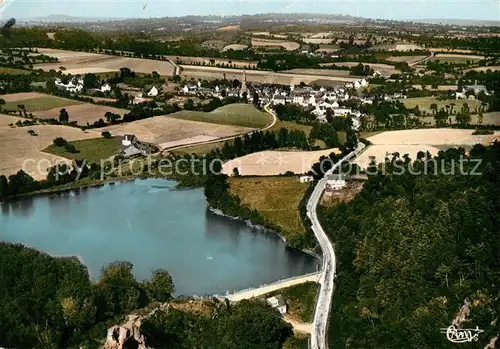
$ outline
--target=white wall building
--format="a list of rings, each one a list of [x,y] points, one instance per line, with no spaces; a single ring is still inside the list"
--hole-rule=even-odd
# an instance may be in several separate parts
[[[278,310],[282,316],[283,315],[286,314],[287,310],[287,306],[285,301],[282,295],[280,294],[275,296],[266,299],[266,300],[273,308],[278,309]]]
[[[341,174],[333,174],[328,176],[326,184],[326,190],[329,191],[334,191],[339,190],[343,188],[347,185],[345,175]]]
[[[153,97],[157,96],[159,91],[158,90],[154,85],[147,94],[148,96]]]
[[[313,181],[313,177],[311,176],[302,176],[299,178],[299,182],[302,183],[312,182]]]
[[[127,147],[132,145],[132,143],[135,139],[135,135],[129,134],[123,135],[121,140],[122,146]]]
[[[100,87],[100,91],[104,93],[107,92],[111,91],[111,87],[110,85],[106,83],[107,84],[105,84]]]

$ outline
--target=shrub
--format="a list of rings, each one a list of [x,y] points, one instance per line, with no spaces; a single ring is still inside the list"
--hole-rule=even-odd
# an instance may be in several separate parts
[[[488,130],[480,130],[479,129],[475,130],[472,134],[473,135],[490,135],[494,134],[494,131]]]
[[[65,139],[61,137],[58,137],[54,139],[53,142],[54,145],[60,147],[64,146],[68,143]]]
[[[66,143],[64,146],[65,151],[71,153],[77,153],[79,152],[74,145],[70,143]]]
[[[33,136],[37,136],[36,132],[35,131],[30,129],[30,130],[27,131],[27,133]]]
[[[101,133],[102,137],[107,138],[112,138],[112,136],[110,132],[109,131],[105,131]]]

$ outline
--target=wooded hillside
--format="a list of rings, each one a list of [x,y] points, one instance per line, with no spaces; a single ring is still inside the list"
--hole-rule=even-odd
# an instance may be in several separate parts
[[[450,343],[440,330],[451,325],[454,317],[466,300],[471,303],[470,312],[462,326],[466,328],[478,327],[486,332],[479,334],[479,341],[466,344],[468,348],[482,348],[500,333],[499,321],[500,305],[499,293],[500,287],[500,143],[488,148],[476,145],[471,152],[471,158],[481,159],[482,163],[477,171],[482,175],[460,175],[457,160],[465,151],[455,149],[440,153],[437,164],[444,160],[445,171],[452,171],[451,161],[455,160],[455,175],[439,170],[434,174],[433,165],[429,166],[429,175],[395,174],[397,164],[406,166],[410,164],[409,159],[396,159],[386,165],[386,175],[371,175],[360,195],[350,202],[331,208],[320,208],[321,221],[335,245],[339,264],[329,334],[330,348],[416,348],[421,349],[456,348],[457,344]],[[423,169],[425,161],[416,160],[413,169]],[[471,171],[475,163],[464,164],[464,172]]]

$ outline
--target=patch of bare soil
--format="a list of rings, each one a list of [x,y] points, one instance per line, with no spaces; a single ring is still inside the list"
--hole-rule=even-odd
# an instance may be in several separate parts
[[[324,194],[321,204],[325,206],[335,206],[341,203],[347,203],[356,197],[356,196],[362,189],[364,185],[364,181],[352,180],[348,182],[346,187],[340,190],[332,192],[328,195]]]
[[[249,132],[253,129],[245,127],[222,125],[171,118],[167,116],[156,116],[156,117],[140,120],[125,124],[109,126],[103,128],[97,129],[99,132],[108,131],[115,135],[134,134],[139,140],[157,145],[162,149],[169,148],[173,146],[185,145],[222,138]]]

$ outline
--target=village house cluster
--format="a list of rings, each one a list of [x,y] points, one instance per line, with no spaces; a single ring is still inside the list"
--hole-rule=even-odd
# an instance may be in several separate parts
[[[467,85],[463,86],[461,91],[457,91],[455,94],[456,99],[465,99],[474,100],[481,92],[488,96],[490,93],[487,89],[485,85],[478,85],[476,80],[474,84],[475,85]]]
[[[82,77],[78,75],[69,79],[67,83],[64,83],[59,77],[55,81],[55,86],[60,89],[70,93],[81,93],[84,89],[84,81]],[[103,93],[112,91],[111,86],[107,83],[104,83],[100,88],[94,89]]]

